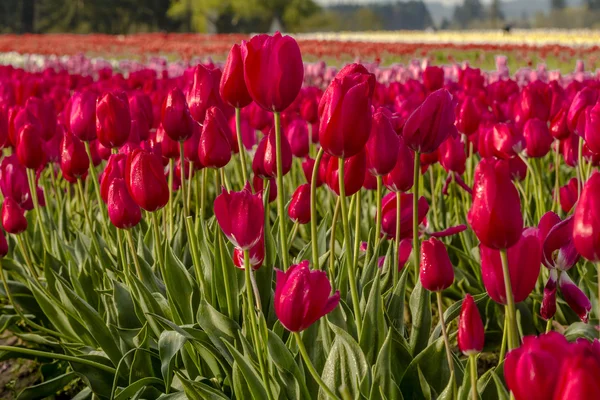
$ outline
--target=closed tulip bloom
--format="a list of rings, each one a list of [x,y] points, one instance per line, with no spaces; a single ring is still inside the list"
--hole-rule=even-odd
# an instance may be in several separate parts
[[[89,159],[83,142],[74,135],[67,132],[64,136],[61,145],[61,152],[60,165],[62,173],[77,179],[83,176],[88,172],[89,166]]]
[[[563,335],[552,331],[538,337],[526,336],[521,347],[509,352],[506,358],[504,366],[504,376],[508,387],[515,397],[515,400],[538,400],[553,399],[554,391],[561,373],[564,358],[569,351],[569,344]]]
[[[479,126],[480,120],[480,113],[478,109],[472,96],[467,96],[460,105],[457,112],[456,117],[456,125],[459,132],[469,136],[476,132]]]
[[[398,152],[394,168],[387,174],[383,178],[383,183],[390,191],[397,192],[405,192],[411,189],[414,183],[414,175],[413,171],[414,163],[414,152],[406,146],[402,137],[398,137]]]
[[[430,94],[420,106],[412,113],[404,125],[403,136],[406,143],[413,151],[421,153],[430,153],[438,149],[439,147],[450,135],[455,136],[457,132],[455,125],[455,116],[454,107],[451,94],[445,89],[440,89]]]
[[[400,240],[410,238],[412,238],[413,210],[413,193],[388,193],[382,200],[382,234],[388,239],[395,239],[396,235],[396,196],[401,195],[401,211],[400,215],[401,221]],[[418,207],[417,216],[419,225],[425,220],[429,207],[426,198],[421,196],[418,201]]]
[[[162,163],[159,157],[154,154],[141,149],[135,149],[128,155],[125,170],[125,179],[130,194],[134,201],[143,209],[150,212],[155,211],[165,206],[169,200],[169,190]]]
[[[369,166],[369,172],[376,176],[382,176],[391,172],[396,164],[398,156],[399,138],[396,133],[389,117],[380,109],[373,115],[370,135],[366,144],[366,148]]]
[[[444,71],[441,67],[433,66],[429,66],[424,69],[423,74],[423,84],[428,91],[434,91],[442,88],[444,84]]]
[[[571,178],[567,184],[559,188],[559,197],[561,208],[565,213],[569,213],[577,202],[578,198],[578,178]]]
[[[251,151],[257,143],[257,138],[256,131],[252,128],[247,120],[243,116],[240,122],[240,127],[243,145],[246,150]],[[231,142],[233,151],[235,154],[239,153],[237,141],[237,135],[236,122],[235,117],[229,118],[229,126],[233,136]]]
[[[364,182],[366,171],[366,151],[361,152],[344,160],[344,183],[345,195],[350,196],[359,191],[361,188]],[[339,196],[339,163],[337,158],[331,157],[328,164],[327,171],[327,177],[326,181],[330,189]]]
[[[461,175],[465,172],[467,157],[465,151],[465,144],[461,141],[459,137],[450,137],[443,143],[442,143],[439,149],[440,159],[440,163],[447,172],[455,172]]]
[[[577,314],[584,323],[587,323],[589,319],[589,314],[591,310],[592,306],[590,301],[583,291],[573,282],[566,271],[562,271],[558,280],[558,285],[564,299],[572,310]]]
[[[571,345],[574,349],[566,354],[566,358],[563,363],[563,367],[557,377],[553,400],[592,399],[597,397],[600,392],[600,384],[598,377],[600,374],[600,356],[598,339],[591,343],[585,340],[581,340]]]
[[[18,136],[18,140],[16,150],[17,156],[21,164],[22,164],[27,168],[36,170],[45,163],[45,157],[43,143],[41,136],[41,133],[35,126],[27,124],[20,129]]]
[[[595,171],[583,187],[580,200],[578,201],[574,211],[573,232],[573,241],[578,252],[587,259],[594,262],[600,261],[600,173]]]
[[[431,238],[422,242],[420,268],[420,281],[423,287],[430,291],[436,292],[444,290],[451,286],[454,280],[454,270],[445,246],[441,241],[435,238]]]
[[[125,171],[127,156],[124,154],[111,154],[104,170],[101,177],[100,182],[100,190],[101,196],[104,202],[108,202],[108,194],[110,186],[113,180],[117,178],[125,178]]]
[[[363,149],[369,138],[371,127],[371,95],[374,89],[375,83],[375,76],[365,71],[362,67],[353,69],[360,72],[349,73],[340,77],[340,74],[335,78],[322,96],[319,106],[319,117],[320,121],[319,132],[319,141],[326,153],[339,158],[348,158],[358,153]]]
[[[214,200],[214,211],[217,221],[223,232],[232,243],[243,250],[247,250],[256,245],[263,235],[264,217],[264,209],[262,201],[262,197],[260,193],[252,194],[249,184],[248,184],[239,192],[229,192],[225,190]]]
[[[300,115],[303,120],[310,124],[316,124],[319,120],[318,109],[320,97],[320,90],[316,88],[312,87],[308,87],[304,96],[300,104]]]
[[[552,94],[549,86],[540,80],[536,80],[527,85],[521,92],[520,106],[524,120],[535,119],[540,119],[545,123],[549,118],[552,99]]]
[[[257,103],[253,102],[244,110],[247,110],[248,120],[252,128],[258,130],[263,131],[273,124],[273,119],[269,112],[260,107]]]
[[[597,104],[592,107],[589,107],[586,111],[586,121],[584,135],[585,142],[589,148],[593,153],[600,153],[600,104]]]
[[[269,194],[268,203],[271,203],[275,201],[277,197],[277,186],[275,178],[268,178],[269,186]],[[263,193],[263,190],[266,190],[266,186],[264,180],[256,175],[253,176],[252,185],[255,193]],[[264,198],[264,193],[263,196]]]
[[[9,197],[4,199],[2,206],[1,213],[2,221],[2,225],[5,231],[12,234],[19,234],[27,229],[27,220],[24,215],[24,212],[14,199]]]
[[[515,127],[510,124],[504,123],[499,123],[494,125],[492,130],[488,135],[488,139],[491,140],[491,144],[493,151],[493,155],[501,159],[507,159],[515,157],[522,150],[525,145],[524,137],[516,132]]]
[[[159,145],[161,156],[162,156],[168,159],[174,159],[178,158],[180,154],[179,143],[167,135],[165,130],[162,124],[160,124],[156,131],[155,138],[155,142]],[[169,161],[167,160],[164,162],[166,163]]]
[[[462,302],[458,325],[458,335],[457,340],[460,351],[467,356],[480,353],[483,349],[485,336],[484,326],[479,312],[473,298],[470,294],[466,294],[464,301]]]
[[[39,121],[42,128],[41,133],[42,138],[46,141],[52,138],[55,134],[57,122],[57,114],[52,100],[45,100],[35,97],[30,97],[26,103],[26,107],[36,118]]]
[[[278,31],[272,36],[264,34],[256,35],[248,41],[242,41],[241,50],[244,72],[244,78],[248,92],[254,101],[264,109],[275,112],[284,111],[297,97],[302,85],[304,76],[304,67],[299,47],[295,39],[289,36],[282,36]]]
[[[263,139],[265,141],[263,159],[263,169],[265,176],[272,177],[277,177],[276,148],[276,133],[273,128]],[[281,140],[282,173],[285,175],[291,170],[292,162],[292,152],[290,144],[285,135],[282,135]]]
[[[186,99],[181,89],[175,87],[170,90],[165,99],[162,106],[161,117],[162,115],[162,125],[166,134],[174,141],[184,141],[193,135],[193,120],[190,113]]]
[[[109,218],[114,226],[120,229],[128,229],[137,225],[141,219],[141,212],[140,208],[131,197],[127,189],[126,183],[123,178],[115,178],[110,185],[108,192],[107,206]]]
[[[232,133],[226,119],[221,110],[216,107],[211,107],[206,113],[204,121],[202,133],[199,140],[198,151],[200,161],[205,167],[216,168],[221,168],[228,164],[231,158],[231,143]]]
[[[542,257],[542,248],[538,234],[537,229],[533,228],[529,228],[524,230],[518,242],[513,246],[508,249],[508,259],[510,279],[515,303],[525,300],[533,290],[539,274]],[[482,244],[480,248],[482,275],[484,285],[490,297],[499,304],[506,304],[506,291],[504,283],[503,272],[499,250],[489,248]]]
[[[268,135],[266,135],[259,142],[252,161],[252,168],[253,172],[257,177],[264,178],[271,178],[274,176],[270,176],[265,169],[264,163],[265,159],[265,151],[267,144],[267,139]]]
[[[193,68],[193,78],[192,83],[187,93],[186,99],[189,107],[189,112],[194,120],[201,123],[204,119],[207,111],[210,107],[222,107],[222,102],[219,90],[220,82],[222,78],[221,71],[217,68],[212,69],[199,64]]]
[[[252,101],[244,80],[244,68],[240,44],[234,44],[231,49],[225,64],[223,68],[223,72],[220,81],[219,91],[223,101],[233,107],[238,108],[243,108],[250,104]]]
[[[550,123],[550,127],[549,127],[551,135],[556,139],[561,140],[566,139],[570,135],[570,131],[569,131],[567,122],[568,108],[564,107],[565,108],[560,109],[556,115],[552,119]]]
[[[30,193],[26,169],[19,161],[17,156],[15,154],[3,157],[0,166],[0,187],[2,194],[5,198],[10,197],[14,199],[20,206],[27,209],[31,209],[33,205]]]
[[[587,108],[595,105],[598,99],[598,90],[587,87],[578,92],[571,103],[567,116],[567,124],[571,133],[582,137],[585,135],[586,113]]]
[[[264,234],[256,245],[255,245],[249,249],[249,258],[250,264],[253,270],[257,270],[262,266],[265,257],[265,253]],[[242,249],[235,247],[233,255],[233,262],[236,267],[240,269],[244,270],[244,252]]]
[[[86,91],[82,92],[75,92],[71,98],[69,120],[69,130],[80,140],[89,142],[96,139],[96,94],[90,91]]]
[[[310,206],[310,184],[304,184],[299,186],[298,187],[292,197],[288,210],[288,214],[291,220],[300,224],[306,224],[310,221],[311,217]]]
[[[309,150],[309,140],[308,129],[305,121],[301,119],[294,119],[288,126],[286,130],[286,134],[291,151],[293,155],[300,158],[308,156]]]
[[[44,129],[40,122],[31,111],[26,108],[20,108],[16,106],[8,110],[7,118],[8,130],[8,143],[16,147],[18,143],[18,134],[25,125],[32,125],[35,129],[41,133]]]
[[[577,166],[578,164],[579,151],[578,147],[579,141],[579,136],[574,134],[570,134],[567,138],[560,141],[560,150],[563,156],[566,165],[573,167]]]
[[[536,118],[527,121],[524,127],[524,132],[523,132],[526,144],[526,149],[527,157],[532,158],[539,158],[543,157],[548,153],[553,142],[553,137],[551,136],[546,122]]]
[[[96,134],[98,139],[102,145],[108,148],[120,147],[128,141],[131,128],[131,118],[127,96],[124,92],[119,92],[113,93],[109,92],[99,99],[96,106]]]
[[[312,179],[312,175],[315,163],[315,160],[309,157],[306,157],[302,162],[302,167],[305,178],[308,184],[311,184]],[[323,182],[320,177],[320,174],[317,173],[316,180],[316,187],[318,187],[322,186]],[[323,160],[321,160],[321,163],[323,163]]]
[[[468,221],[479,240],[484,246],[496,249],[509,248],[520,240],[523,227],[523,222],[519,195],[511,180],[508,165],[491,159],[484,159],[478,164],[474,177],[473,202],[467,216]]]
[[[136,121],[144,127],[141,131],[140,139],[145,140],[148,138],[149,130],[154,126],[154,119],[152,101],[145,93],[135,93],[129,97],[129,106],[131,119]]]
[[[292,332],[299,332],[308,328],[319,319],[332,311],[338,306],[340,298],[339,290],[331,296],[331,285],[324,271],[309,270],[309,262],[305,260],[299,264],[293,265],[285,272],[276,269],[276,284],[274,296],[274,309],[279,320],[285,328]]]

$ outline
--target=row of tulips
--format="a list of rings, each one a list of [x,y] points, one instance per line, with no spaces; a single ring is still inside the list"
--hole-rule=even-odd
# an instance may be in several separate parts
[[[298,42],[277,32],[234,44],[223,67],[200,64],[174,77],[145,69],[125,76],[108,70],[91,77],[49,69],[33,73],[11,67],[0,67],[0,140],[5,150],[0,166],[0,188],[3,195],[0,242],[3,307],[0,326],[21,338],[28,346],[0,346],[0,358],[27,357],[50,362],[42,368],[43,381],[21,392],[20,398],[45,398],[70,385],[81,389],[76,398],[220,399],[225,398],[284,399],[499,398],[592,399],[599,390],[600,354],[597,329],[600,285],[594,284],[600,254],[600,174],[592,171],[600,163],[599,82],[583,72],[552,80],[542,73],[512,80],[501,62],[495,75],[465,66],[416,68],[400,80],[357,63],[347,65],[329,79],[307,79]]]

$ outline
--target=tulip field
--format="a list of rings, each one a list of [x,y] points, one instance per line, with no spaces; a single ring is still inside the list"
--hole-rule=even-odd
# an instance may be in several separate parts
[[[0,378],[11,361],[27,360],[37,377],[11,390],[0,387],[0,399],[343,399],[588,400],[600,397],[600,134],[600,80],[592,68],[597,48],[587,41],[570,45],[571,36],[546,39],[541,46],[508,40],[491,44],[493,67],[482,70],[459,58],[432,59],[440,45],[421,37],[421,44],[384,39],[312,36],[275,35],[185,35],[147,34],[124,37],[63,35],[0,37],[0,221]],[[532,50],[540,57],[563,57],[569,71],[533,64],[516,55]],[[448,35],[449,51],[470,52],[474,47]],[[64,54],[53,54],[62,39]]]

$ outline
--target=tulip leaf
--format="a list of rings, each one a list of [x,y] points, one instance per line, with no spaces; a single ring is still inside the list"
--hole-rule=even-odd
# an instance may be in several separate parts
[[[302,398],[311,398],[311,397],[305,382],[305,377],[302,370],[299,367],[289,349],[285,345],[279,336],[272,331],[268,331],[268,347],[269,353],[275,365],[280,373],[285,374],[283,373],[291,374],[295,380],[302,394]]]
[[[182,374],[178,373],[179,379],[183,387],[185,393],[188,399],[193,400],[218,400],[229,399],[223,393],[215,389],[207,384],[203,382],[193,381],[185,378]]]
[[[579,338],[584,338],[590,341],[597,339],[598,332],[594,325],[581,322],[577,322],[570,325],[566,330],[564,334],[568,341],[574,341]]]
[[[227,342],[225,344],[231,353],[247,385],[253,399],[258,400],[263,400],[267,398],[267,393],[265,388],[259,377],[259,375],[255,368],[250,364],[248,359],[237,350],[234,346]]]
[[[26,400],[43,399],[53,395],[58,392],[74,380],[78,378],[76,372],[70,372],[45,381],[39,384],[27,387],[19,393],[17,400]]]
[[[365,353],[366,358],[370,365],[374,364],[380,349],[386,339],[384,334],[387,330],[384,315],[380,283],[380,275],[378,272],[372,285],[367,303],[365,309],[363,317],[363,327],[361,333],[359,342],[361,347]]]
[[[161,370],[165,386],[168,393],[173,377],[173,369],[175,361],[174,359],[177,354],[183,347],[187,340],[187,338],[175,331],[163,331],[158,341],[158,348],[161,361]]]
[[[175,256],[171,248],[167,248],[166,255],[165,276],[163,277],[167,288],[167,294],[169,298],[169,302],[173,315],[178,317],[174,320],[179,324],[190,324],[194,322],[194,316],[192,310],[196,308],[197,304],[193,304],[193,297],[194,292],[197,287],[194,283],[192,278],[181,262]],[[196,298],[198,294],[196,291]]]
[[[70,364],[74,371],[78,373],[91,388],[96,395],[102,398],[107,398],[111,395],[114,379],[114,375],[105,371],[86,364],[71,362]],[[110,361],[105,357],[93,354],[89,354],[85,355],[77,355],[78,358],[90,360],[113,367]],[[119,385],[126,385],[126,381],[118,376],[117,381]]]
[[[410,335],[410,346],[414,357],[427,347],[428,338],[430,333],[432,320],[431,315],[431,311],[430,292],[424,288],[419,281],[415,286],[410,298],[410,307],[412,318],[412,327]]]
[[[154,386],[161,389],[164,389],[164,384],[162,380],[155,377],[147,377],[136,381],[120,391],[117,391],[117,395],[115,396],[114,400],[125,400],[129,399],[134,395],[144,388],[148,386]]]
[[[199,307],[197,315],[197,320],[199,325],[207,334],[213,344],[221,353],[229,363],[233,363],[233,359],[224,344],[224,342],[234,343],[239,337],[240,328],[238,324],[213,308],[206,300],[202,300]]]
[[[398,387],[392,378],[392,360],[400,355],[393,350],[394,345],[392,337],[394,331],[390,330],[379,352],[373,371],[373,381],[370,390],[369,399],[376,400],[382,400],[386,399],[393,400],[401,399],[402,396]]]
[[[404,334],[404,314],[405,296],[407,279],[409,274],[407,267],[401,271],[401,275],[399,281],[393,289],[388,298],[387,313],[390,323],[396,330],[402,334]]]

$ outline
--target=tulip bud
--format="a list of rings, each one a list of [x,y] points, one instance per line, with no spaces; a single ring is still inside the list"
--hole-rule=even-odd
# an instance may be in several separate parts
[[[128,155],[125,170],[125,178],[128,190],[134,201],[142,208],[147,211],[155,211],[165,206],[169,200],[169,189],[161,161],[159,157],[151,153],[141,149],[135,149]]]
[[[574,213],[573,230],[573,241],[578,252],[587,259],[594,262],[600,261],[600,173],[595,171],[583,187],[580,199],[577,203]]]
[[[230,142],[233,134],[230,130],[226,119],[221,110],[216,107],[211,107],[206,113],[203,129],[199,141],[198,148],[199,160],[205,167],[214,168],[221,168],[228,164],[231,158],[231,146]]]
[[[400,214],[401,220],[400,240],[408,238],[412,238],[413,212],[413,193],[389,193],[382,199],[382,235],[389,239],[395,239],[396,235],[396,196],[401,195],[401,210]],[[429,207],[426,199],[422,196],[418,201],[417,212],[418,222],[419,226],[425,220]]]
[[[253,102],[244,110],[247,110],[248,120],[252,128],[258,130],[263,131],[271,126],[273,122],[273,119],[269,113],[254,102]]]
[[[371,127],[371,97],[375,84],[375,76],[367,72],[363,66],[352,67],[355,72],[350,73],[352,66],[346,66],[348,73],[342,76],[338,75],[332,82],[323,95],[319,105],[319,117],[320,121],[319,132],[319,141],[326,153],[339,158],[347,158],[357,154],[363,149],[369,138]]]
[[[461,141],[459,137],[450,137],[439,147],[440,153],[440,163],[447,172],[455,172],[460,175],[464,174],[466,167],[466,161],[467,157],[465,151],[465,145]]]
[[[460,105],[456,117],[456,125],[459,132],[469,136],[476,132],[479,126],[480,120],[480,113],[476,106],[474,98],[472,96],[468,96]]]
[[[306,179],[308,184],[311,184],[313,171],[315,163],[315,160],[309,157],[306,157],[302,162],[302,167],[305,178]],[[320,174],[317,173],[316,181],[316,187],[320,187],[323,183],[323,182],[320,177]],[[323,161],[323,159],[321,159],[321,164]]]
[[[571,133],[580,136],[585,136],[586,114],[586,109],[595,105],[598,99],[598,90],[587,87],[578,92],[571,103],[567,117],[567,124]]]
[[[100,190],[101,196],[104,202],[108,202],[108,198],[109,188],[111,184],[114,179],[119,178],[124,179],[124,173],[126,165],[127,156],[124,154],[111,154],[104,170],[101,177],[100,182]]]
[[[542,158],[548,153],[553,142],[553,139],[549,132],[548,127],[546,122],[536,118],[527,121],[524,127],[524,136],[526,144],[526,149],[527,157],[532,158]]]
[[[69,121],[69,129],[71,133],[81,140],[89,142],[96,139],[96,94],[90,91],[85,91],[83,92],[75,92],[71,98]]]
[[[292,197],[288,210],[288,214],[291,220],[300,224],[306,224],[310,221],[311,217],[310,202],[310,185],[306,184],[298,186]]]
[[[163,103],[161,115],[162,115],[162,125],[166,134],[174,141],[184,141],[193,135],[193,121],[183,92],[179,88],[175,87],[169,91]]]
[[[240,128],[242,139],[243,147],[250,152],[257,143],[257,137],[256,133],[249,123],[246,119],[242,117],[240,124]],[[229,126],[232,133],[232,139],[231,141],[232,149],[235,154],[239,153],[238,145],[237,140],[237,130],[235,117],[229,118]]]
[[[300,158],[308,156],[309,150],[309,143],[310,139],[308,135],[308,129],[305,121],[300,119],[296,119],[291,122],[287,128],[286,136],[291,149],[291,153],[295,156]]]
[[[542,255],[542,249],[537,229],[533,228],[529,228],[524,230],[520,238],[516,244],[508,249],[508,262],[509,272],[513,295],[515,303],[525,300],[533,290],[539,274]],[[489,248],[482,244],[480,250],[483,283],[490,297],[499,304],[506,304],[506,292],[504,281],[501,259],[499,250]]]
[[[131,197],[127,189],[125,182],[123,178],[115,178],[110,185],[108,191],[107,207],[109,217],[113,225],[120,229],[128,229],[133,227],[139,223],[141,219],[141,212],[140,208]]]
[[[305,260],[299,264],[293,265],[285,272],[276,269],[276,286],[274,296],[274,307],[276,315],[284,327],[292,332],[299,332],[308,328],[315,322],[332,311],[338,306],[340,298],[339,290],[331,296],[331,285],[325,272],[316,270],[310,271],[309,262]]]
[[[220,94],[223,100],[224,101],[231,106],[237,108],[243,108],[250,104],[252,101],[244,80],[244,68],[240,45],[238,44],[234,44],[231,49],[227,58],[220,81]]]
[[[33,205],[30,192],[26,169],[18,160],[17,156],[13,154],[13,155],[3,157],[2,161],[0,164],[0,186],[2,193],[5,198],[10,197],[14,199],[20,206],[28,209],[32,209]]]
[[[552,94],[548,85],[540,80],[536,80],[528,84],[521,92],[520,106],[524,120],[539,119],[545,123],[549,119],[550,109],[552,98]]]
[[[30,97],[26,103],[26,107],[36,118],[40,122],[41,128],[41,135],[44,141],[51,139],[54,135],[56,130],[57,120],[56,109],[55,111],[53,100],[44,100],[34,97]]]
[[[455,125],[455,118],[454,107],[452,103],[452,95],[445,89],[440,89],[430,94],[421,105],[413,112],[404,125],[403,136],[406,143],[413,151],[421,153],[430,153],[438,149],[439,147],[450,135],[455,136],[457,132]]]
[[[515,157],[519,153],[520,153],[525,144],[524,138],[516,132],[514,126],[504,123],[495,124],[488,136],[488,140],[491,140],[493,155],[504,160]]]
[[[1,210],[2,224],[5,231],[12,234],[19,234],[27,229],[27,220],[24,215],[24,212],[14,199],[8,197],[4,199]]]
[[[366,148],[368,160],[370,166],[369,171],[372,175],[379,176],[386,175],[392,171],[397,163],[399,153],[398,149],[400,145],[404,146],[404,143],[400,144],[399,139],[389,118],[382,110],[378,110],[373,116],[369,138],[366,144]]]
[[[96,105],[96,134],[99,141],[102,145],[108,148],[112,148],[121,147],[128,140],[131,128],[131,119],[127,95],[123,92],[111,93],[109,92],[100,98]]]
[[[265,177],[276,177],[277,173],[276,156],[276,134],[274,130],[271,130],[260,142],[265,141],[262,163],[262,167]],[[285,135],[281,135],[281,140],[282,173],[285,175],[291,170],[292,160],[292,154],[290,145]],[[259,155],[259,150],[256,151],[255,158]]]
[[[578,187],[579,183],[577,178],[571,178],[567,184],[559,188],[559,197],[561,208],[564,213],[568,214],[572,209],[577,202],[578,198]]]
[[[444,290],[451,286],[454,280],[454,271],[445,246],[442,242],[435,238],[431,238],[422,242],[420,268],[420,281],[423,287],[430,291],[436,292]]]
[[[346,196],[350,196],[359,191],[364,182],[366,170],[366,153],[363,149],[363,151],[355,155],[344,160],[344,187]],[[329,188],[335,192],[339,197],[339,159],[335,157],[331,157],[328,164],[326,181]]]
[[[275,112],[284,111],[297,97],[302,85],[304,76],[304,67],[299,47],[295,39],[289,36],[282,36],[278,31],[272,36],[262,34],[253,36],[249,41],[242,41],[241,50],[244,72],[244,78],[248,92],[254,101],[264,109]]]
[[[424,69],[423,74],[423,84],[428,91],[434,91],[442,88],[444,84],[444,71],[441,67],[433,66],[429,66]]]
[[[462,302],[458,326],[458,346],[461,352],[467,356],[479,353],[483,350],[485,333],[483,323],[479,312],[473,298],[470,294],[466,294],[464,301]]]
[[[193,74],[193,80],[186,97],[189,108],[189,113],[195,121],[200,122],[204,120],[207,110],[211,107],[222,107],[222,101],[219,92],[219,84],[221,80],[221,71],[217,68],[211,69],[200,64],[194,67]]]
[[[85,175],[89,168],[89,158],[84,145],[82,141],[72,134],[67,132],[65,134],[61,143],[61,152],[60,167],[63,174],[77,179]]]
[[[255,246],[249,248],[250,264],[253,270],[257,270],[261,267],[265,257],[265,253],[264,234]],[[244,253],[242,249],[236,247],[234,250],[233,259],[234,266],[240,269],[244,270]]]
[[[523,223],[520,205],[520,199],[517,190],[511,181],[507,164],[498,162],[491,159],[484,159],[478,165],[474,175],[473,202],[467,216],[468,221],[480,241],[484,246],[496,249],[509,248],[520,240]]]
[[[302,99],[300,106],[300,115],[303,120],[310,124],[314,124],[318,123],[319,119],[318,111],[320,92],[319,88],[311,87],[307,87],[305,95]]]
[[[253,194],[248,183],[241,192],[229,192],[225,190],[214,200],[214,210],[216,218],[223,232],[234,245],[244,250],[248,250],[258,243],[263,234],[264,218],[264,210],[261,193]]]
[[[41,135],[40,131],[35,126],[27,124],[21,128],[19,132],[16,151],[19,161],[27,168],[36,170],[45,163],[45,157]]]
[[[146,94],[140,93],[135,93],[129,99],[129,106],[131,118],[132,121],[137,121],[141,128],[140,131],[140,139],[145,140],[148,138],[149,131],[153,126],[154,122],[154,118],[151,99]]]
[[[589,107],[586,111],[586,118],[585,129],[584,134],[585,142],[589,148],[593,153],[600,153],[600,104],[597,104],[592,107]]]
[[[551,120],[549,129],[551,134],[554,138],[559,140],[566,139],[570,134],[567,123],[567,119],[568,109],[565,107],[559,110],[555,116]]]
[[[591,310],[591,302],[585,294],[571,279],[566,271],[560,273],[558,285],[564,299],[572,310],[577,314],[584,323],[587,323],[589,318],[589,314]]]
[[[275,178],[264,178],[268,179],[269,185],[269,192],[268,203],[271,203],[276,200],[277,196],[277,186]],[[255,193],[262,193],[264,198],[263,188],[266,191],[266,187],[264,184],[264,180],[256,175],[254,175],[252,182],[252,186]]]

